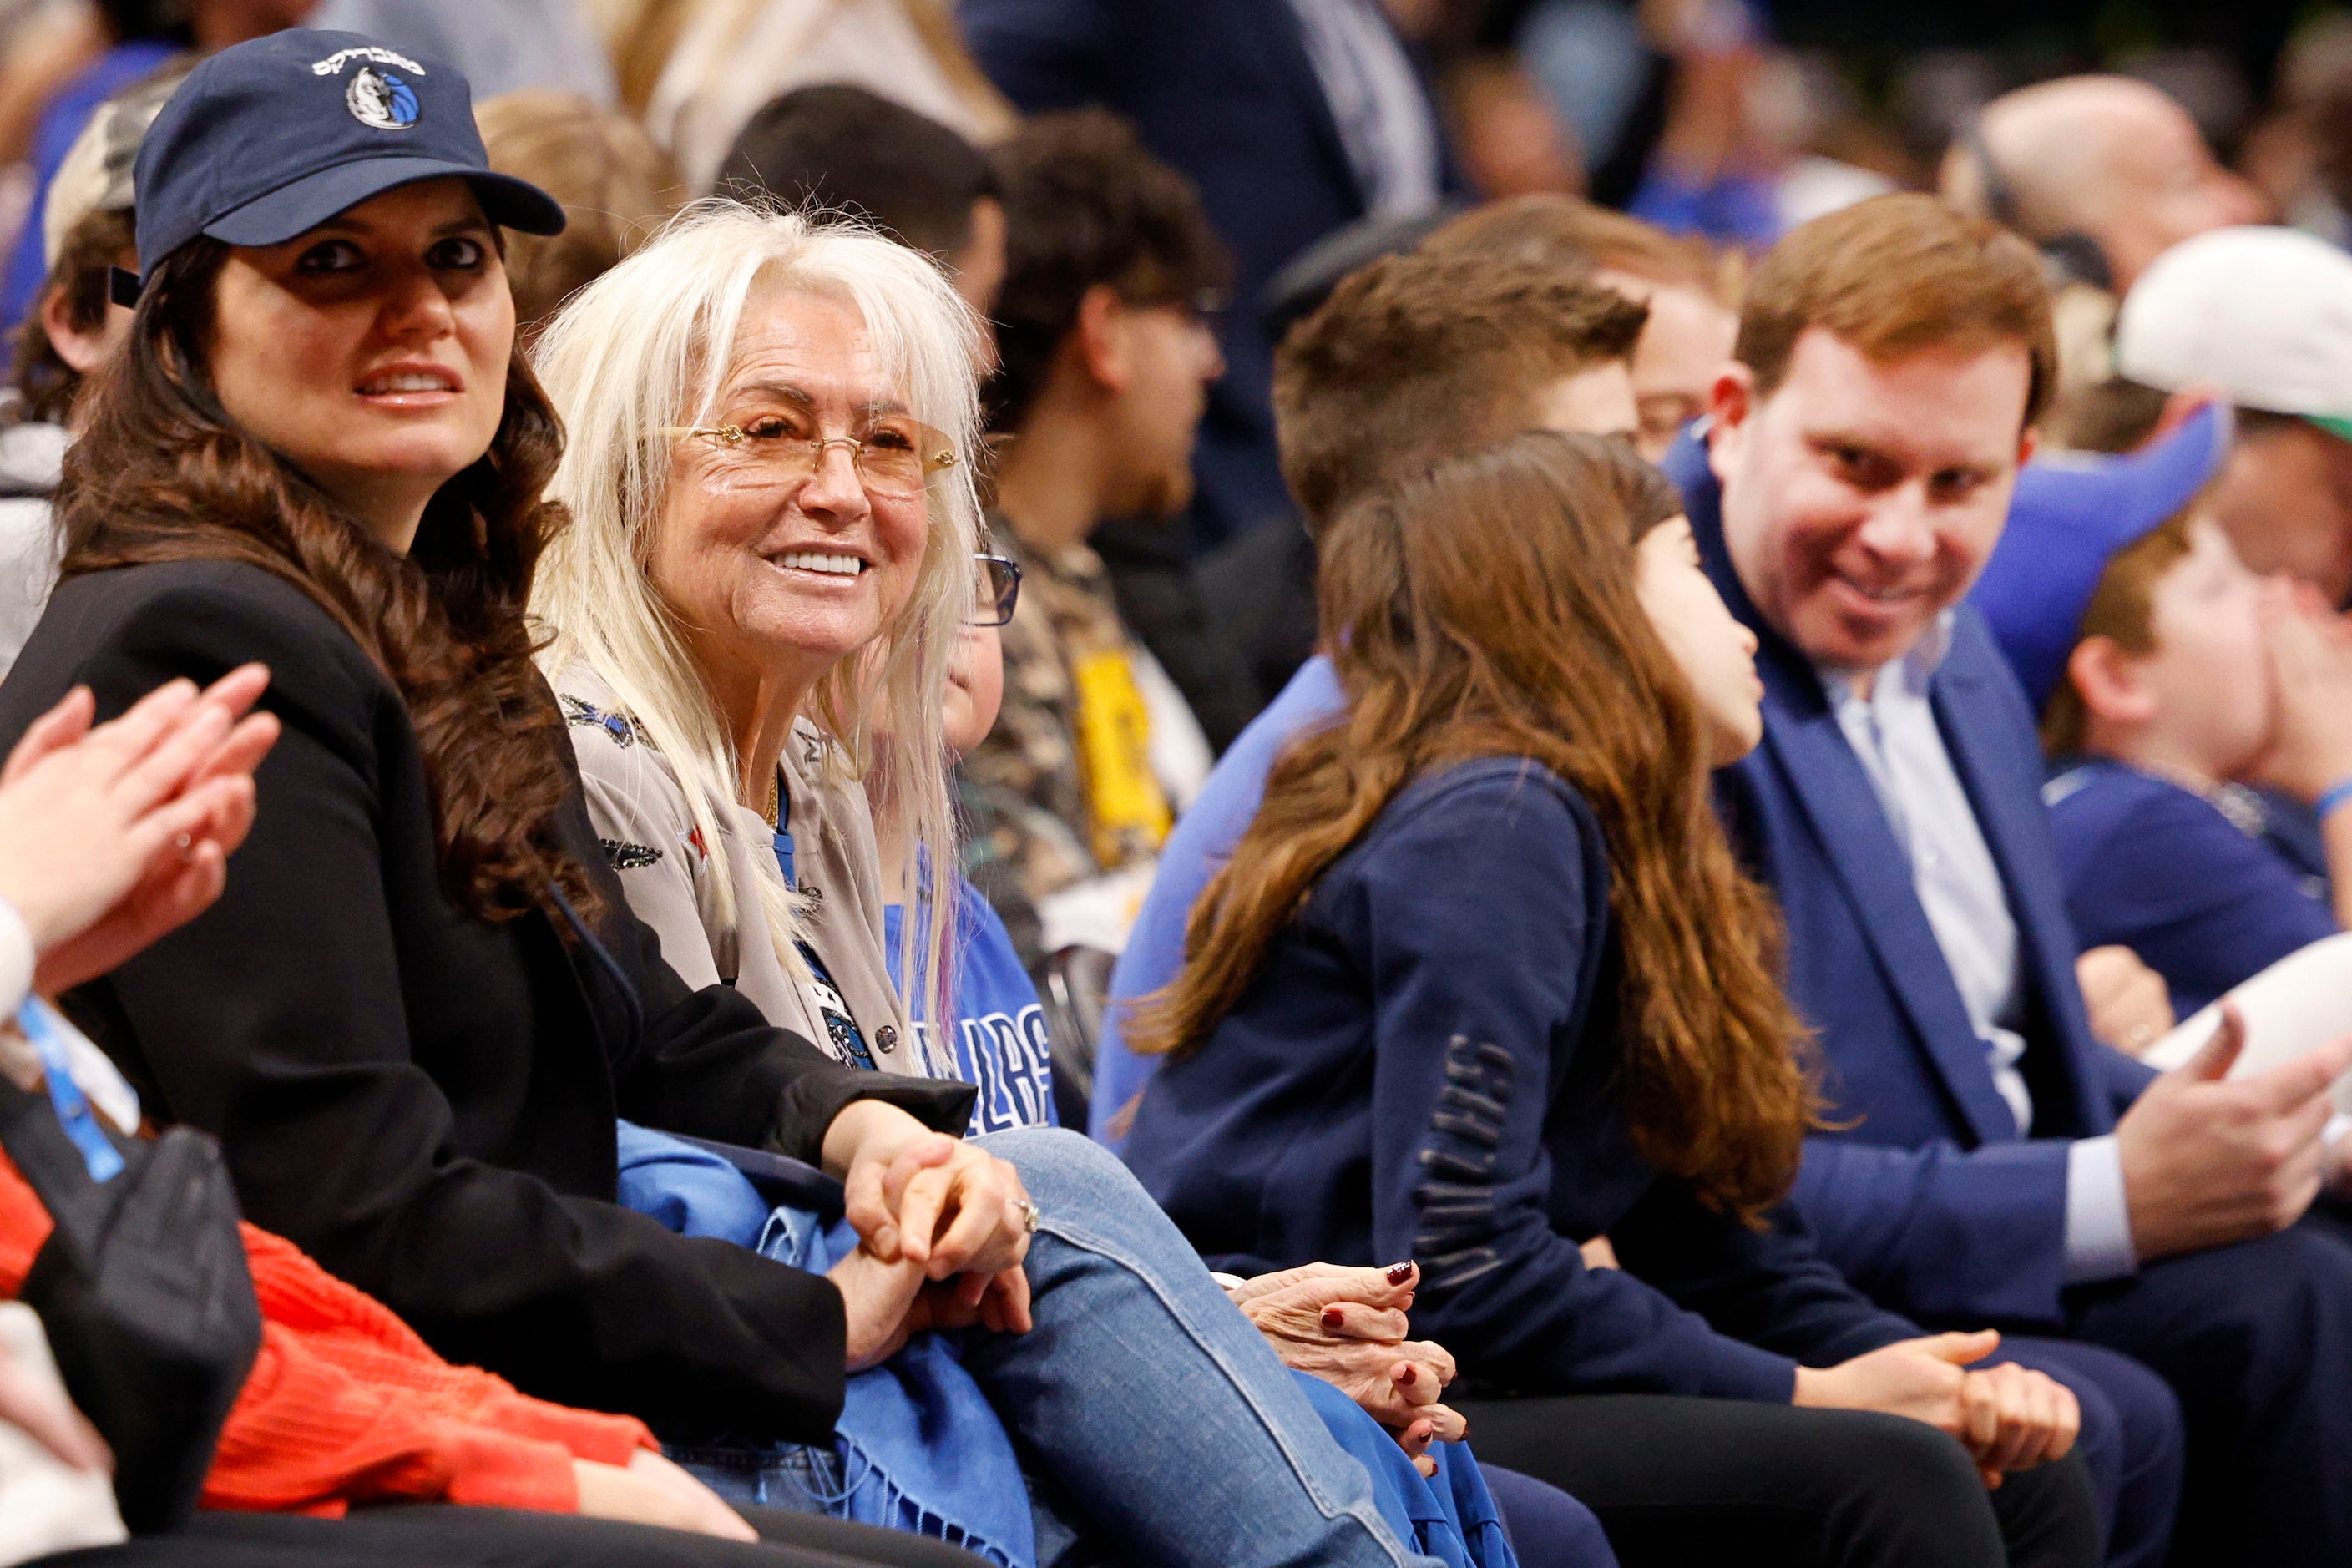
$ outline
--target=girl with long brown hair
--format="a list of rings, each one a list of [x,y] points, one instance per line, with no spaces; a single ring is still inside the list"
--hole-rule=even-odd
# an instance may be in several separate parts
[[[1953,1563],[2086,1562],[2096,1555],[2095,1503],[2072,1447],[2079,1415],[2066,1389],[2012,1364],[1975,1373],[1996,1335],[1936,1335],[1875,1309],[1820,1258],[1784,1200],[1816,1109],[1797,1021],[1775,981],[1774,911],[1735,863],[1708,805],[1708,772],[1752,748],[1760,731],[1753,644],[1704,578],[1673,487],[1618,442],[1531,432],[1358,504],[1322,545],[1321,626],[1347,699],[1344,713],[1285,752],[1250,829],[1192,912],[1184,973],[1139,1012],[1128,1038],[1170,1058],[1143,1097],[1125,1157],[1214,1266],[1242,1271],[1412,1256],[1424,1272],[1412,1327],[1446,1346],[1481,1392],[1585,1397],[1468,1401],[1483,1453],[1565,1488],[1600,1513],[1623,1562]],[[1606,1234],[1623,1268],[1589,1267],[1579,1247]],[[1981,1485],[2015,1471],[1990,1505]]]

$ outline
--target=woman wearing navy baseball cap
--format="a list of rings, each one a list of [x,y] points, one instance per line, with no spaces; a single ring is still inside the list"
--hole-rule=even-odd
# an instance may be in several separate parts
[[[462,76],[352,35],[296,30],[227,49],[199,64],[153,122],[135,166],[141,277],[115,279],[137,308],[128,343],[98,383],[56,501],[65,543],[61,586],[0,694],[1,749],[75,685],[89,686],[104,718],[167,679],[266,662],[285,737],[257,789],[260,819],[212,911],[67,999],[163,1121],[196,1124],[223,1139],[246,1213],[391,1306],[454,1359],[487,1364],[543,1397],[694,1425],[759,1408],[776,1435],[823,1438],[843,1403],[845,1301],[855,1287],[669,1231],[614,1205],[614,1114],[823,1163],[880,1206],[884,1173],[905,1153],[961,1217],[937,1248],[961,1272],[1016,1274],[1027,1245],[1026,1194],[1011,1165],[931,1131],[967,1124],[968,1087],[848,1071],[724,991],[689,992],[626,910],[584,810],[558,710],[532,667],[524,612],[534,562],[562,514],[540,498],[562,444],[557,419],[518,356],[499,228],[556,232],[563,213],[542,191],[489,172]],[[932,1563],[945,1548],[912,1536],[778,1515],[761,1529],[858,1562]],[[635,1539],[634,1561],[774,1561],[787,1551],[678,1536]],[[669,1516],[749,1538],[717,1499],[672,1468],[656,1478],[690,1504]],[[423,1557],[463,1558],[462,1539],[416,1543]]]

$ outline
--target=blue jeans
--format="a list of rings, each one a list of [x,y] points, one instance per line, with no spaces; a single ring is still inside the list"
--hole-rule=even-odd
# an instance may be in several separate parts
[[[1041,1564],[1088,1560],[1079,1537],[1113,1542],[1121,1563],[1226,1568],[1297,1564],[1435,1566],[1399,1543],[1379,1516],[1366,1472],[1340,1449],[1263,1338],[1213,1280],[1192,1248],[1117,1158],[1076,1132],[1027,1128],[980,1138],[980,1146],[1015,1165],[1039,1210],[1038,1230],[1027,1260],[1035,1327],[1026,1335],[972,1334],[964,1357],[1034,1471],[1052,1479],[1041,1500],[1038,1543]]]
[[[1402,1544],[1381,1518],[1366,1470],[1343,1450],[1255,1327],[1226,1298],[1184,1238],[1116,1157],[1077,1133],[1043,1127],[991,1134],[975,1142],[1018,1168],[1040,1215],[1027,1261],[1034,1327],[1024,1336],[969,1331],[961,1357],[1013,1436],[1029,1481],[1040,1568],[1085,1568],[1113,1562],[1134,1568],[1442,1568]],[[772,1449],[678,1449],[674,1456],[730,1500],[814,1513],[842,1481],[831,1452],[788,1445]]]

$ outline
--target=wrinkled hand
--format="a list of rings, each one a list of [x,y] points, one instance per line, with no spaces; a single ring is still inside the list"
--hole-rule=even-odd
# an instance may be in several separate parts
[[[2119,1121],[2116,1131],[2135,1249],[2142,1261],[2273,1233],[2298,1220],[2319,1191],[2323,1173],[2322,1131],[2332,1110],[2331,1087],[2352,1064],[2352,1037],[2339,1039],[2258,1076],[2230,1081],[2226,1077],[2245,1045],[2245,1022],[2235,1005],[2225,1004],[2217,1034],[2190,1061],[2154,1081]]]
[[[267,670],[256,664],[233,672],[201,693],[185,679],[166,683],[113,721],[91,728],[95,700],[79,688],[32,725],[0,770],[0,892],[23,916],[37,953],[37,986],[52,994],[106,972],[209,906],[225,885],[226,861],[249,831],[255,807],[252,771],[278,737],[278,720],[247,712],[268,684]]]
[[[1439,1401],[1457,1372],[1453,1356],[1434,1342],[1410,1341],[1408,1313],[1419,1279],[1417,1266],[1407,1262],[1385,1270],[1317,1263],[1248,1280],[1231,1296],[1286,1365],[1336,1386],[1391,1432],[1425,1476],[1434,1474],[1435,1462],[1425,1456],[1430,1442],[1461,1440],[1467,1427],[1463,1416]]]
[[[580,1515],[670,1528],[740,1542],[756,1542],[756,1531],[711,1490],[677,1465],[651,1450],[640,1448],[625,1468],[576,1458],[572,1462]]]
[[[1977,1373],[1963,1370],[1998,1349],[2000,1334],[1986,1330],[1973,1333],[1947,1333],[1893,1343],[1827,1369],[1800,1368],[1793,1404],[1813,1407],[1864,1409],[1907,1416],[1946,1431],[1967,1447],[1988,1488],[1999,1485],[2000,1475],[2065,1457],[2080,1431],[2080,1407],[2071,1391],[2040,1373],[2008,1364]]]
[[[979,1322],[997,1331],[1025,1332],[1032,1325],[1028,1281],[1022,1267],[1030,1240],[1027,1194],[1015,1167],[966,1142],[927,1130],[903,1111],[877,1101],[859,1100],[844,1109],[825,1133],[824,1154],[826,1166],[845,1178],[847,1218],[863,1240],[863,1250],[881,1262],[915,1264],[919,1279],[948,1288],[931,1297],[940,1327]]]
[[[2077,961],[2077,975],[2094,1035],[2108,1046],[2137,1058],[2175,1025],[2176,1019],[2166,982],[2127,946],[2105,945],[2084,952]]]
[[[69,1468],[111,1474],[114,1465],[108,1445],[81,1412],[57,1387],[38,1379],[4,1349],[0,1349],[0,1422],[17,1426]]]

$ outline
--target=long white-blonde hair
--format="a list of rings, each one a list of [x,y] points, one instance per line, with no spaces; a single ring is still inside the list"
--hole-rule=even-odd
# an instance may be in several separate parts
[[[948,659],[971,607],[981,510],[973,476],[979,430],[975,377],[982,325],[930,259],[849,220],[780,212],[717,198],[690,206],[641,249],[571,298],[539,339],[531,361],[567,430],[563,458],[549,489],[573,519],[540,560],[530,608],[551,639],[540,658],[551,677],[578,663],[593,668],[674,770],[705,843],[718,845],[719,803],[735,801],[740,770],[734,744],[667,603],[648,576],[656,530],[666,512],[673,440],[659,432],[712,424],[748,298],[766,284],[844,302],[857,312],[881,372],[917,419],[947,435],[963,460],[931,476],[924,556],[908,601],[868,648],[842,658],[818,686],[803,714],[833,739],[825,765],[870,785],[882,833],[898,832],[908,847],[898,899],[910,912],[929,902],[929,919],[902,921],[899,973],[926,992],[924,1016],[942,1020],[959,863],[941,718]],[[804,978],[800,911],[768,858],[761,855],[759,899],[770,936],[789,973]],[[719,919],[744,930],[724,855],[709,857]],[[927,931],[925,955],[912,952],[917,930]],[[930,1067],[952,1076],[952,1058]]]

